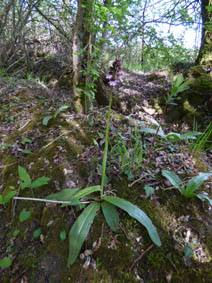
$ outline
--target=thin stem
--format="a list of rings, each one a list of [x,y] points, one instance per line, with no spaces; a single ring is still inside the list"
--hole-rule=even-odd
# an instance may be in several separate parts
[[[104,155],[103,157],[102,170],[101,185],[100,196],[102,200],[103,195],[103,191],[105,175],[106,170],[107,156],[108,152],[109,136],[109,131],[110,121],[111,113],[112,97],[112,91],[111,89],[109,100],[109,104],[107,120],[106,130],[105,139]]]
[[[43,202],[52,203],[67,204],[71,204],[71,201],[59,201],[55,200],[43,199],[35,198],[19,197],[15,197],[12,199],[19,200],[23,200],[34,201]],[[85,204],[90,203],[90,201],[86,201],[84,202],[80,202],[81,204]]]

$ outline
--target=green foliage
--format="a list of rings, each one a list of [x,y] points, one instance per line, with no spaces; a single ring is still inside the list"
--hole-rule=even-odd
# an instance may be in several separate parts
[[[104,201],[101,203],[101,207],[105,218],[107,223],[108,224],[112,231],[116,232],[118,230],[119,226],[119,216],[117,211],[114,205],[109,203],[109,202]]]
[[[196,139],[196,135],[197,136],[201,135],[201,133],[196,131],[194,131],[182,134],[171,132],[167,134],[165,134],[162,128],[158,123],[157,121],[152,118],[151,120],[152,124],[156,126],[157,128],[158,129],[148,128],[144,128],[141,124],[141,129],[140,127],[139,131],[147,134],[151,134],[159,136],[168,141],[173,143],[182,140],[189,140]]]
[[[19,221],[22,222],[23,222],[30,218],[31,214],[31,212],[26,210],[27,209],[24,209],[20,212],[19,217]]]
[[[126,212],[133,218],[134,218],[146,228],[151,239],[157,246],[161,246],[161,242],[157,231],[155,227],[150,219],[141,209],[129,202],[123,199],[116,197],[111,196],[107,196],[103,198],[106,201],[120,208]]]
[[[60,239],[63,241],[67,240],[66,239],[66,231],[64,230],[60,232]]]
[[[75,261],[78,256],[79,253],[83,243],[85,240],[87,236],[97,211],[98,211],[100,207],[99,203],[93,202],[95,203],[92,203],[86,208],[84,210],[74,223],[69,233],[69,250],[68,265],[72,265]]]
[[[9,257],[5,257],[1,260],[0,261],[0,267],[4,269],[5,268],[7,268],[11,266],[12,265],[12,261]]]
[[[17,193],[16,191],[11,191],[4,196],[1,194],[0,195],[0,204],[3,204],[4,205],[12,199]]]
[[[56,111],[54,115],[44,117],[42,124],[46,126],[47,124],[48,126],[48,122],[52,119],[56,119],[59,113],[64,110],[68,109],[70,106],[66,105],[61,106],[57,111]]]
[[[192,152],[195,153],[200,152],[198,151],[203,150],[208,151],[212,149],[211,139],[212,135],[212,123],[211,121],[203,133],[198,137],[196,141],[192,146]]]
[[[30,176],[27,172],[26,169],[20,166],[18,166],[18,170],[19,178],[21,179],[22,183],[21,182],[20,186],[22,190],[26,188],[34,189],[35,188],[40,187],[47,184],[50,180],[50,178],[44,177],[40,177],[35,180],[32,183]]]
[[[146,198],[150,197],[150,196],[155,194],[155,191],[153,187],[145,185],[144,188],[146,194]]]
[[[182,98],[181,97],[177,97],[176,98],[177,94],[189,89],[190,80],[185,81],[183,75],[181,74],[179,74],[175,80],[173,74],[170,75],[171,83],[172,87],[170,92],[167,97],[166,102],[166,104],[170,104],[177,105],[174,102],[174,100],[178,100]]]
[[[112,149],[111,152],[111,157],[113,161],[119,165],[123,174],[127,175],[129,180],[133,180],[136,176],[137,171],[141,167],[143,159],[144,153],[143,144],[137,130],[136,128],[134,132],[132,135],[130,142],[127,143],[126,141],[122,139],[121,135],[119,133],[115,140],[115,144]]]
[[[40,229],[36,229],[33,233],[33,237],[34,239],[39,238],[42,232],[42,230]]]
[[[189,180],[186,187],[184,185],[182,181],[174,172],[166,170],[162,170],[162,175],[168,179],[173,186],[179,190],[181,194],[185,196],[187,198],[195,197],[195,196],[201,199],[207,199],[211,204],[211,200],[210,200],[204,195],[200,194],[196,194],[195,191],[202,185],[204,181],[208,180],[212,175],[212,173],[198,173],[200,174],[196,176]]]

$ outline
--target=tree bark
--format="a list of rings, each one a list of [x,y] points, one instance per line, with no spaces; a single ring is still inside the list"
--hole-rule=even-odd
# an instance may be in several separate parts
[[[92,12],[94,0],[78,0],[78,6],[74,29],[73,40],[72,59],[73,57],[73,82],[74,104],[74,108],[77,113],[85,113],[89,111],[89,106],[90,102],[89,99],[89,95],[87,92],[87,87],[89,80],[89,74],[87,68],[90,62],[90,57],[92,50],[92,32],[91,28],[92,20]]]
[[[212,12],[208,11],[207,6],[212,7],[212,0],[202,0],[201,3],[201,11],[202,23],[201,40],[201,44],[198,56],[196,60],[196,64],[202,64],[210,66],[212,66],[212,26],[211,22],[212,18]]]

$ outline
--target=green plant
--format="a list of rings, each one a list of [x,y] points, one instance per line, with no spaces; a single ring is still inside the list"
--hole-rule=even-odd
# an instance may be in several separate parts
[[[211,121],[203,133],[200,135],[192,146],[192,152],[195,153],[200,152],[198,151],[203,150],[208,151],[212,149],[212,123]]]
[[[0,150],[4,150],[9,147],[13,147],[13,145],[11,144],[4,144],[0,145]]]
[[[77,188],[73,189],[65,189],[56,194],[50,195],[46,198],[51,202],[62,203],[66,205],[82,205],[88,204],[88,205],[79,216],[72,226],[69,232],[69,247],[68,266],[72,265],[75,261],[86,238],[97,212],[101,209],[108,225],[109,225],[112,231],[117,231],[119,224],[119,216],[116,207],[121,208],[145,227],[151,239],[157,246],[161,246],[160,238],[157,231],[150,218],[139,208],[128,201],[118,197],[105,195],[104,190],[106,166],[108,153],[109,133],[109,129],[111,113],[112,97],[112,90],[110,95],[105,137],[105,143],[102,167],[101,185],[88,187],[81,190]],[[120,61],[115,64],[113,63],[114,72],[111,79],[112,85],[117,79],[115,76],[119,69]],[[95,192],[99,192],[99,196],[91,196]],[[82,201],[86,196],[86,202]]]
[[[12,262],[10,258],[9,257],[5,257],[1,260],[0,261],[0,267],[4,269],[5,268],[7,268],[11,266],[12,264]]]
[[[174,172],[166,170],[163,170],[162,173],[163,176],[167,178],[174,187],[178,189],[181,194],[187,198],[196,197],[197,197],[202,200],[207,199],[210,203],[212,206],[212,200],[207,197],[207,195],[203,194],[196,194],[195,192],[202,184],[205,181],[212,176],[212,173],[198,173],[200,174],[196,176],[189,180],[186,187],[184,185],[182,181]]]
[[[172,143],[182,140],[187,140],[196,139],[196,135],[197,136],[201,135],[201,133],[197,131],[194,131],[182,134],[179,133],[171,132],[167,134],[165,134],[161,126],[156,120],[152,118],[151,120],[152,124],[156,126],[157,128],[158,129],[148,128],[144,128],[141,124],[141,129],[140,127],[139,131],[144,133],[151,134],[162,137],[164,139],[169,142],[173,142]]]
[[[182,97],[177,97],[176,98],[177,94],[189,89],[190,80],[185,81],[183,75],[181,74],[178,75],[175,80],[173,75],[171,72],[170,78],[172,87],[170,93],[168,93],[166,100],[166,104],[170,104],[177,105],[174,102],[174,100],[180,100],[181,98]]]
[[[111,151],[111,156],[112,160],[120,165],[122,173],[123,173],[128,176],[129,181],[130,180],[134,179],[135,176],[138,170],[141,166],[143,159],[144,152],[143,145],[141,139],[138,134],[138,130],[136,129],[135,129],[131,139],[129,143],[128,143],[124,140],[120,134],[118,134],[113,147]]]
[[[46,177],[40,177],[33,181],[31,180],[30,176],[27,172],[26,169],[20,166],[18,166],[18,171],[19,177],[22,182],[20,185],[21,190],[28,188],[32,189],[40,187],[47,184],[50,180],[50,178]]]
[[[66,105],[61,106],[57,111],[56,111],[54,115],[44,117],[42,124],[44,125],[48,125],[48,123],[51,119],[55,119],[61,111],[68,109],[70,106]]]

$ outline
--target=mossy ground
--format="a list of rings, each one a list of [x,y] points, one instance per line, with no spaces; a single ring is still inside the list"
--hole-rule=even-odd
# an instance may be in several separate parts
[[[108,166],[108,183],[105,187],[105,192],[119,196],[137,205],[149,216],[159,232],[162,243],[161,247],[153,247],[131,268],[137,259],[152,243],[144,227],[130,217],[123,211],[119,210],[121,222],[120,228],[117,233],[113,233],[107,225],[102,215],[98,213],[81,251],[92,249],[94,242],[99,243],[99,247],[92,255],[90,264],[87,269],[84,264],[89,258],[79,259],[69,268],[67,267],[68,249],[68,233],[74,221],[81,211],[79,208],[61,207],[44,203],[28,201],[14,201],[0,207],[1,218],[0,227],[0,235],[2,257],[10,256],[14,264],[9,268],[0,271],[3,282],[19,282],[23,278],[29,282],[79,282],[171,282],[192,282],[212,282],[212,265],[211,261],[212,245],[212,230],[211,214],[207,203],[203,203],[196,199],[186,199],[175,189],[166,189],[160,174],[160,160],[166,156],[165,167],[173,166],[172,161],[190,152],[188,145],[178,145],[178,152],[175,145],[171,145],[177,152],[168,152],[162,147],[163,142],[156,140],[155,151],[145,152],[141,170],[134,171],[134,185],[119,171],[120,167],[114,162],[109,153]],[[73,187],[83,188],[89,184],[99,184],[101,175],[100,167],[103,154],[105,122],[105,110],[93,112],[90,116],[78,115],[74,114],[71,107],[49,121],[48,125],[43,125],[43,118],[53,114],[62,105],[55,102],[45,91],[28,86],[18,91],[11,90],[9,100],[6,93],[0,100],[1,106],[0,120],[5,129],[0,135],[3,144],[12,144],[13,146],[0,151],[1,156],[0,171],[1,176],[0,191],[4,196],[11,190],[10,186],[14,186],[18,192],[19,188],[18,164],[26,169],[32,180],[44,176],[51,179],[48,184],[32,191],[28,188],[19,191],[18,196],[43,198],[64,188]],[[129,124],[126,115],[113,111],[112,115],[110,149],[118,133],[123,135],[125,140],[130,139],[133,132],[130,128],[137,126],[139,122]],[[198,155],[195,167],[189,168],[181,157],[176,164],[182,163],[187,173],[191,168],[200,171],[206,171],[208,167]],[[144,184],[153,181],[160,184],[151,198],[145,198]],[[19,222],[19,214],[24,209],[31,212],[31,217],[23,222]],[[193,255],[185,257],[185,245],[190,244],[194,251]],[[67,236],[64,241],[60,239],[60,231],[66,231]],[[37,238],[32,235],[37,229],[41,229],[41,233]],[[24,138],[31,139],[31,143],[22,144]],[[147,147],[152,144],[152,139],[145,141]],[[211,194],[210,187],[203,189]],[[158,76],[153,76],[150,80],[157,80]],[[66,105],[71,105],[71,101],[66,100]],[[18,235],[13,235],[16,230],[20,231]],[[147,171],[142,180],[138,179]],[[134,145],[129,141],[126,145]],[[31,153],[24,152],[29,149]]]

